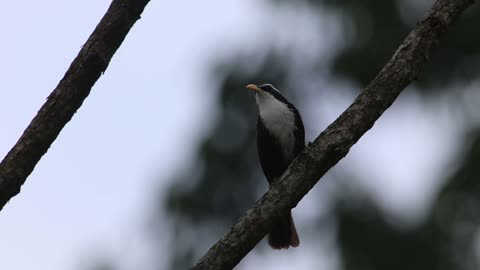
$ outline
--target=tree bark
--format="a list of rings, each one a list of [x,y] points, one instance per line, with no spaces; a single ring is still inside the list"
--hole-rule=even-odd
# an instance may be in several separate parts
[[[374,79],[362,92],[345,112],[319,135],[311,145],[294,160],[280,180],[275,182],[256,204],[241,217],[225,236],[214,245],[210,249],[204,257],[200,259],[193,269],[232,269],[264,237],[276,220],[296,205],[320,179],[323,175],[347,154],[352,146],[373,126],[375,122],[394,101],[405,87],[413,80],[417,78],[422,67],[439,38],[467,7],[473,4],[474,0],[438,0],[419,22],[402,43],[389,61]]]
[[[149,0],[113,0],[108,10],[72,63],[64,76],[22,135],[19,140],[0,163],[0,211],[11,198],[19,193],[21,187],[40,159],[47,151],[62,129],[73,116],[90,92],[91,88],[106,69],[112,57],[121,44],[134,23],[138,20]]]

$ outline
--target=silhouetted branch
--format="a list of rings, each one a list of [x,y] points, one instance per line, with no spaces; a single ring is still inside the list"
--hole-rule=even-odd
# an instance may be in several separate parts
[[[420,70],[440,36],[460,15],[467,7],[473,4],[474,0],[438,0],[410,33],[399,47],[390,60],[371,83],[367,86],[348,109],[324,131],[317,138],[304,152],[299,155],[289,167],[280,180],[275,182],[254,207],[246,212],[223,238],[217,242],[192,269],[232,269],[264,237],[275,220],[282,216],[290,209],[295,207],[298,203],[319,180],[323,175],[347,154],[352,146],[373,126],[375,122],[394,101],[405,87],[419,75]]]
[[[0,210],[14,196],[19,193],[21,187],[40,159],[46,152],[63,128],[82,104],[96,81],[106,69],[113,55],[120,45],[133,25],[139,18],[149,0],[113,0],[108,10],[72,63],[64,76],[15,145],[9,152],[0,164]]]

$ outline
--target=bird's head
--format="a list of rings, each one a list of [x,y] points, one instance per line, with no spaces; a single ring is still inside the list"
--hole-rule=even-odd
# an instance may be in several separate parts
[[[292,104],[284,97],[282,95],[275,87],[270,84],[264,84],[259,86],[252,84],[250,84],[245,87],[254,92],[256,100],[260,115],[263,116],[275,114],[282,112],[290,112],[294,108]]]
[[[269,84],[265,84],[258,86],[254,84],[250,84],[246,86],[247,89],[253,91],[255,95],[257,104],[260,106],[265,105],[265,103],[273,102],[275,101],[280,102],[285,104],[289,104],[285,97],[282,96],[279,90],[276,89],[273,85]]]

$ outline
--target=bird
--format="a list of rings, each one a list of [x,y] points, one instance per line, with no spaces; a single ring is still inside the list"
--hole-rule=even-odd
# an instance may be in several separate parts
[[[265,84],[258,86],[254,84],[248,84],[246,88],[254,92],[256,102],[258,110],[258,115],[256,124],[257,132],[256,136],[257,144],[257,150],[262,170],[270,185],[278,179],[285,171],[289,165],[295,158],[305,147],[305,132],[303,122],[300,114],[296,107],[291,103],[271,84]],[[268,233],[268,243],[272,249],[287,249],[290,247],[298,247],[300,242],[290,210],[289,212],[278,221]]]

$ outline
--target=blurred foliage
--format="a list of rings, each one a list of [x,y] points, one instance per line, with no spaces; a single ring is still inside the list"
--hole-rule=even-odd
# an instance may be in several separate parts
[[[434,1],[422,0],[402,0],[392,1],[370,0],[359,1],[353,0],[303,0],[316,7],[340,13],[344,31],[345,42],[344,47],[335,52],[332,69],[336,75],[357,81],[362,85],[366,85],[377,74],[409,32],[415,24],[431,6]],[[480,36],[474,33],[472,26],[480,24],[480,5],[475,5],[465,12],[462,17],[449,31],[429,59],[425,72],[418,83],[422,86],[421,90],[437,91],[437,87],[453,82],[469,80],[476,78],[480,67]],[[293,1],[281,0],[272,0],[272,2],[288,5],[295,5]]]
[[[343,259],[344,269],[441,269],[464,269],[473,270],[479,268],[478,248],[477,238],[480,222],[480,184],[478,180],[480,175],[480,129],[475,132],[475,140],[463,158],[461,165],[447,180],[434,203],[429,215],[423,223],[416,227],[408,229],[399,228],[381,213],[375,204],[366,199],[351,201],[339,201],[335,212],[339,223],[338,232],[338,239]]]
[[[256,112],[253,98],[244,88],[245,84],[271,82],[295,103],[303,92],[288,92],[297,82],[289,62],[295,51],[262,50],[257,52],[241,53],[237,56],[215,63],[214,74],[219,83],[217,105],[218,115],[210,132],[200,144],[190,169],[180,172],[166,195],[168,201],[164,204],[173,224],[175,241],[172,245],[172,269],[186,269],[211,246],[244,211],[249,208],[267,187],[258,165],[255,142],[255,128]],[[375,203],[359,195],[352,197],[348,194],[337,196],[330,219],[337,219],[338,245],[342,268],[348,269],[478,269],[478,259],[474,254],[475,236],[479,227],[480,191],[478,179],[480,175],[480,132],[468,137],[474,142],[463,158],[455,173],[447,179],[424,222],[412,228],[401,228],[388,218]],[[353,81],[365,86],[386,62],[414,24],[430,5],[432,1],[332,0],[304,0],[311,6],[313,11],[323,9],[339,14],[345,36],[345,44],[332,49],[333,60],[331,69],[336,77]],[[416,89],[432,97],[448,88],[438,86],[458,84],[476,78],[479,70],[480,35],[476,34],[472,26],[480,25],[479,9],[478,5],[464,16],[451,30],[431,57]],[[272,5],[294,5],[292,1],[271,0]]]

